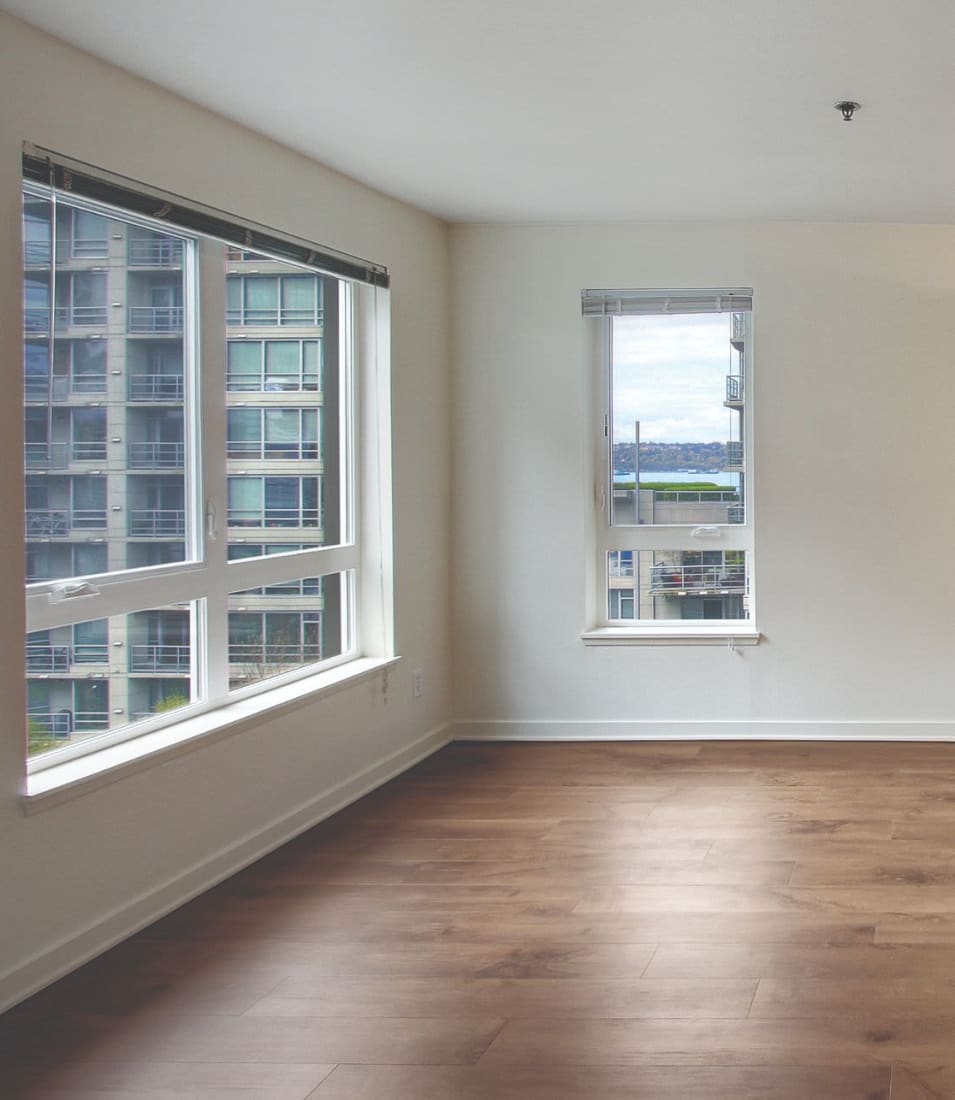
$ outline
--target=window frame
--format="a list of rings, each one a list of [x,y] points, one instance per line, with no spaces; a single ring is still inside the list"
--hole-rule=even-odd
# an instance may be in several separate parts
[[[123,220],[129,228],[160,232],[182,242],[184,312],[183,377],[185,405],[184,444],[193,473],[185,487],[187,560],[59,579],[26,582],[27,633],[177,605],[192,606],[195,629],[206,637],[205,656],[200,660],[198,632],[193,638],[192,682],[200,697],[178,710],[126,724],[27,759],[27,774],[34,774],[283,687],[357,661],[363,665],[354,674],[367,674],[367,658],[394,659],[391,569],[390,431],[383,429],[373,444],[365,439],[361,422],[370,417],[377,428],[390,419],[389,339],[389,294],[385,269],[375,268],[377,282],[364,283],[347,275],[277,256],[283,264],[297,264],[303,276],[323,276],[316,292],[322,301],[336,287],[339,298],[339,425],[338,436],[340,539],[333,545],[228,560],[227,410],[228,406],[227,269],[234,247],[225,237],[209,238],[197,231],[155,221],[122,206],[91,200],[24,178],[23,194],[45,200],[57,195],[72,208]],[[228,626],[230,596],[248,589],[264,589],[340,573],[342,591],[341,654],[234,689],[229,689]],[[56,211],[54,207],[49,279],[50,303],[47,339],[54,341],[52,296]],[[319,379],[326,368],[319,341]],[[303,337],[298,343],[303,378],[304,360]],[[66,595],[78,585],[91,594]],[[28,279],[31,272],[25,258],[23,272]],[[25,324],[24,336],[38,334]],[[264,372],[265,337],[261,337]]]
[[[591,363],[595,364],[594,499],[595,505],[588,606],[589,627],[580,634],[585,645],[655,644],[756,644],[761,636],[756,625],[754,486],[754,404],[753,309],[744,312],[742,433],[743,439],[743,494],[744,522],[719,524],[699,523],[621,525],[612,523],[613,464],[613,318],[626,315],[626,308],[601,312],[588,308],[588,298],[631,299],[694,300],[744,294],[753,297],[753,290],[709,288],[704,290],[668,289],[583,291],[584,320],[590,322]],[[696,620],[692,619],[611,619],[609,615],[610,553],[633,551],[635,601],[639,601],[638,552],[667,551],[697,552],[742,550],[746,553],[749,619]],[[688,314],[717,311],[687,309]],[[741,312],[731,306],[719,312]],[[651,311],[656,315],[666,315],[666,309]]]

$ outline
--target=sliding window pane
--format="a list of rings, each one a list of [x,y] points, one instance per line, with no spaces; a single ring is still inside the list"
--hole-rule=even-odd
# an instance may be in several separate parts
[[[343,575],[335,573],[303,581],[295,580],[273,584],[264,588],[237,592],[229,597],[229,668],[230,688],[235,689],[339,656],[343,651],[343,628],[347,618],[343,604],[347,588]]]
[[[607,615],[611,621],[643,620],[666,621],[693,620],[747,620],[750,616],[747,556],[744,550],[663,551],[633,550],[608,551],[606,573]]]
[[[26,721],[29,754],[33,756],[121,728],[188,704],[194,699],[193,653],[195,645],[195,605],[189,603],[76,623],[27,635],[25,664],[28,703]]]
[[[40,504],[35,490],[26,500],[28,582],[53,582],[78,575],[116,573],[159,561],[187,559],[189,518],[186,514],[187,484],[191,476],[186,433],[192,416],[182,375],[190,334],[184,326],[185,263],[191,262],[191,243],[180,237],[144,229],[117,213],[92,213],[58,196],[57,201],[27,197],[24,222],[27,336],[24,357],[25,440],[24,465],[29,481],[46,478],[45,499]],[[77,270],[77,260],[95,259],[96,270]],[[55,221],[57,253],[51,258],[48,246]],[[30,266],[46,255],[46,270]],[[55,304],[55,324],[49,322],[51,299]]]

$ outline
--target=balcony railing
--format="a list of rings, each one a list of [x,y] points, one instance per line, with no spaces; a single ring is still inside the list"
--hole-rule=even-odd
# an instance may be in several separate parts
[[[33,643],[28,643],[26,647],[26,666],[28,672],[66,672],[73,664],[108,664],[109,653],[107,644],[86,643],[69,645],[52,645]]]
[[[712,503],[739,502],[739,493],[733,489],[723,490],[654,490],[654,499],[656,503]]]
[[[261,667],[277,666],[282,667],[298,665],[321,659],[321,647],[319,643],[268,644],[254,643],[229,643],[229,660],[231,664],[244,666]]]
[[[270,373],[266,376],[237,371],[229,371],[227,374],[226,387],[229,392],[253,392],[257,393],[274,392],[319,392],[318,375],[297,372],[284,374]]]
[[[183,242],[177,239],[156,237],[142,238],[130,237],[128,241],[128,266],[153,267],[162,267],[181,266],[183,262]]]
[[[24,259],[27,266],[49,266],[51,262],[52,250],[50,241],[26,241],[24,244]]]
[[[743,505],[732,506],[727,509],[727,522],[731,524],[743,524],[745,521],[745,509]]]
[[[133,442],[128,445],[128,453],[127,457],[129,469],[173,469],[182,468],[184,464],[184,442]]]
[[[232,508],[228,510],[228,527],[282,528],[319,527],[319,508],[273,508],[265,507],[254,509]]]
[[[90,305],[73,305],[69,306],[56,306],[54,312],[54,322],[56,328],[103,326],[107,325],[107,310],[106,306]]]
[[[31,728],[48,736],[66,740],[74,732],[95,732],[107,729],[109,716],[107,711],[74,711],[64,709],[56,712],[28,711],[28,718]]]
[[[746,314],[742,313],[734,313],[732,316],[731,340],[735,343],[740,343],[745,340],[746,330]]]
[[[726,375],[726,395],[725,400],[726,404],[735,405],[743,403],[743,378],[739,375]]]
[[[74,529],[101,529],[107,527],[107,513],[105,509],[27,509],[25,515],[25,529],[27,539],[48,538],[66,538]]]
[[[744,453],[742,441],[728,441],[726,444],[726,470],[742,470],[744,461]]]
[[[316,441],[297,441],[277,442],[257,440],[230,440],[227,444],[227,457],[237,459],[252,459],[273,461],[290,460],[318,460],[318,445]]]
[[[107,388],[107,375],[103,374],[85,374],[65,376],[58,375],[50,379],[49,375],[28,377],[25,381],[25,397],[27,401],[63,402],[73,395],[104,394]]]
[[[170,644],[134,644],[129,647],[129,672],[190,672],[190,646]]]
[[[183,329],[183,310],[181,306],[130,306],[128,310],[128,332],[135,334],[180,334]]]
[[[149,373],[130,375],[128,379],[128,400],[133,401],[171,401],[182,402],[184,392],[184,378],[180,375]]]
[[[128,530],[130,537],[183,537],[185,532],[185,510],[157,509],[137,509],[129,511]]]
[[[105,440],[78,440],[71,443],[71,456],[73,461],[105,461],[107,457],[107,445]]]
[[[50,325],[50,307],[24,307],[24,331],[28,334],[48,334]]]
[[[52,645],[28,643],[26,647],[26,668],[28,673],[45,672],[67,672],[72,662],[71,645]]]
[[[282,307],[262,308],[240,307],[227,309],[227,324],[231,326],[311,326],[322,325],[324,318],[323,308],[290,308]]]
[[[745,570],[742,566],[730,565],[674,565],[663,563],[652,566],[649,589],[651,593],[699,595],[708,592],[722,594],[746,592]]]
[[[64,262],[70,259],[81,259],[102,258],[108,256],[108,239],[104,238],[69,238],[58,240],[57,247],[57,256],[58,262]]]
[[[25,463],[27,468],[34,469],[62,469],[67,467],[69,455],[67,443],[61,443],[27,442],[25,446]]]

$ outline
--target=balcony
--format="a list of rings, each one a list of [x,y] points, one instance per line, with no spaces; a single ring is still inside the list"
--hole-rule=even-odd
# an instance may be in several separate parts
[[[724,402],[725,406],[731,408],[742,408],[743,404],[743,377],[740,375],[726,375],[726,394]]]
[[[24,246],[24,261],[26,266],[37,267],[49,267],[51,263],[52,250],[50,241],[25,241]]]
[[[79,327],[102,326],[107,325],[107,306],[89,305],[72,305],[70,306],[57,306],[54,310],[54,322],[56,329]]]
[[[26,647],[26,667],[27,673],[53,672],[64,673],[68,671],[72,662],[71,645],[50,645],[29,643]]]
[[[58,238],[57,243],[57,264],[67,263],[71,260],[98,259],[108,257],[108,238]]]
[[[190,646],[174,644],[134,644],[129,647],[129,672],[157,672],[166,673],[171,672],[186,673],[190,672]]]
[[[268,644],[251,642],[253,643],[229,643],[229,664],[244,666],[253,669],[291,667],[316,661],[321,659],[321,645],[316,643]]]
[[[127,463],[129,470],[182,469],[184,465],[184,442],[133,442],[128,445]]]
[[[743,505],[732,506],[727,509],[727,522],[730,524],[743,524],[745,521],[745,509]]]
[[[185,537],[185,510],[157,509],[137,509],[129,511],[128,524],[129,537],[140,538],[158,538]]]
[[[289,441],[279,442],[255,440],[230,440],[227,444],[227,457],[231,459],[248,460],[277,461],[318,460],[318,445],[316,441]]]
[[[228,509],[228,527],[269,528],[313,528],[319,526],[319,508],[277,508],[265,507],[253,509],[233,508]]]
[[[180,375],[148,373],[129,375],[127,387],[128,399],[132,401],[157,402],[182,402],[184,393],[184,378]]]
[[[649,594],[687,596],[742,594],[746,592],[745,568],[741,565],[674,565],[662,563],[652,566],[649,588]]]
[[[319,389],[318,375],[299,372],[281,374],[270,371],[265,377],[258,373],[254,374],[234,370],[227,372],[226,387],[228,392],[248,392],[255,393],[284,392],[317,393]]]
[[[50,324],[50,307],[24,307],[24,327],[25,333],[35,335],[48,333]]]
[[[104,644],[50,645],[28,643],[26,647],[26,668],[28,673],[52,672],[59,673],[68,672],[73,664],[94,664],[103,665],[108,664],[109,657],[108,646]]]
[[[65,401],[72,396],[102,395],[107,391],[107,375],[103,374],[83,374],[66,376],[42,377],[36,376],[28,377],[25,381],[25,400],[48,403]]]
[[[76,732],[89,733],[102,731],[108,728],[109,715],[107,711],[73,711],[65,708],[56,712],[28,711],[28,719],[31,729],[43,735],[60,739],[68,739],[71,733]]]
[[[740,494],[734,489],[725,489],[721,490],[654,490],[654,499],[656,503],[715,503],[738,502]]]
[[[729,472],[739,472],[743,470],[744,466],[744,450],[742,441],[727,441],[726,446],[727,457],[725,469]]]
[[[76,462],[105,461],[107,457],[107,445],[105,440],[76,440],[71,443],[71,459]]]
[[[28,442],[25,445],[25,464],[28,469],[66,469],[69,459],[68,444],[62,443]]]
[[[236,327],[281,326],[313,327],[324,324],[324,308],[305,308],[283,307],[259,308],[239,307],[227,309],[227,325]]]
[[[745,343],[747,314],[741,313],[734,313],[732,316],[731,333],[730,340],[731,344],[738,349],[742,349]]]
[[[25,531],[27,540],[37,539],[69,538],[73,530],[104,529],[107,525],[107,513],[105,509],[27,509],[25,515]]]
[[[181,334],[183,330],[183,308],[179,306],[129,306],[128,311],[128,330],[129,334],[176,335]]]
[[[128,266],[133,267],[182,267],[184,252],[183,241],[173,238],[152,237],[142,238],[130,237],[128,241]]]

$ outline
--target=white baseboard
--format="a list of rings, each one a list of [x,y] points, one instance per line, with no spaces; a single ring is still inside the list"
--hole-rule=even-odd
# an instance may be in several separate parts
[[[451,740],[450,724],[445,724],[330,788],[277,819],[110,912],[105,916],[0,975],[0,1013],[75,969],[292,839],[443,747]]]
[[[678,721],[633,720],[603,721],[518,720],[472,720],[452,722],[453,740],[562,741],[722,740],[811,741],[893,741],[908,742],[955,741],[955,721],[803,721],[720,720]]]

